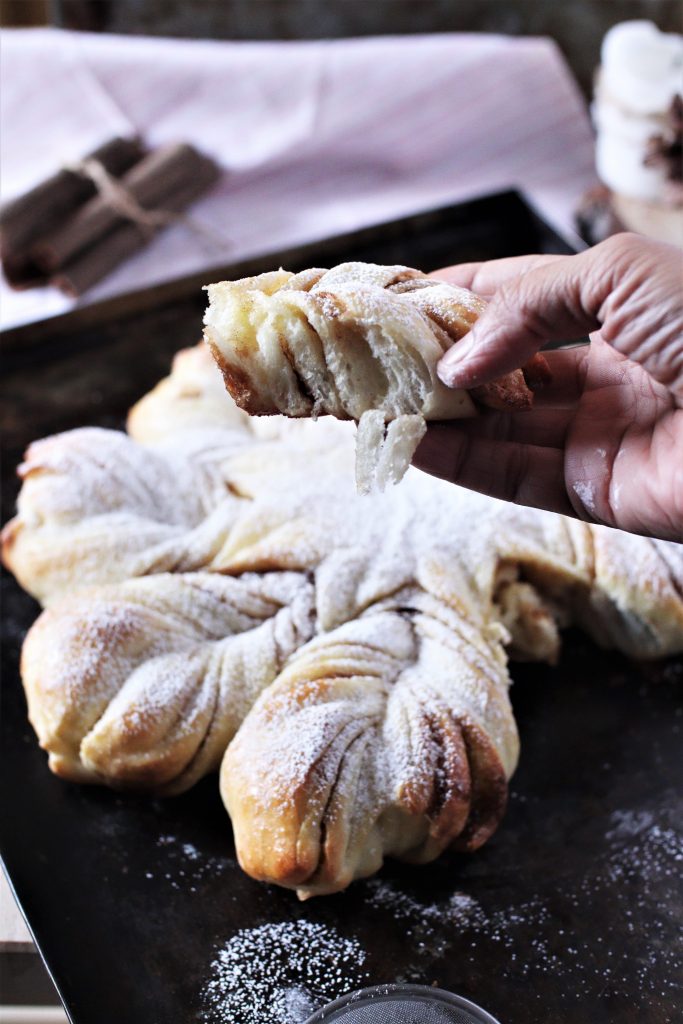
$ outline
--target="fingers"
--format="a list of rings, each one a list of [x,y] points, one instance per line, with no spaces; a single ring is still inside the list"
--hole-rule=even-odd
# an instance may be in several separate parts
[[[500,282],[489,304],[466,337],[447,352],[439,363],[438,374],[447,386],[468,388],[484,384],[522,365],[547,342],[577,339],[591,331],[601,329],[602,338],[623,356],[641,365],[654,379],[665,385],[683,407],[683,304],[679,301],[683,282],[683,254],[675,247],[630,234],[618,235],[579,255],[552,259],[524,258],[487,265],[466,265],[460,280],[469,280],[473,287],[485,288]]]
[[[595,331],[591,346],[545,352],[554,379],[536,395],[533,410],[524,414],[485,413],[472,423],[432,424],[416,453],[415,464],[433,475],[498,498],[565,514],[613,522],[620,490],[633,487],[638,473],[603,495],[611,438],[622,438],[644,412],[641,462],[651,461],[653,410],[666,410],[669,424],[683,407],[683,253],[673,247],[625,233],[577,256],[548,259],[538,257],[452,267],[436,275],[493,297],[469,333],[443,356],[437,371],[448,386],[470,388],[489,382],[523,365],[548,342],[573,340]],[[578,401],[587,434],[578,467],[573,464],[580,437],[575,431]],[[670,478],[672,464],[669,456],[661,462]],[[570,457],[565,457],[565,438],[570,437]],[[636,501],[646,505],[647,487]],[[572,489],[573,506],[567,491],[567,479]]]
[[[609,284],[601,296],[600,318],[603,322],[601,337],[619,353],[643,367],[652,378],[664,385],[677,400],[679,407],[683,407],[683,253],[678,247],[624,233],[609,240],[611,246],[604,254],[610,265],[601,269]]]
[[[471,262],[443,268],[433,271],[429,276],[458,286],[467,288],[485,297],[489,297],[508,281],[525,274],[537,267],[568,258],[560,255],[538,254],[513,257],[483,262]]]
[[[542,508],[576,517],[567,495],[564,480],[564,454],[557,448],[536,446],[513,441],[497,441],[471,435],[454,424],[431,424],[417,451],[413,462],[417,467],[437,477],[501,499],[538,508]]]
[[[428,424],[427,433],[416,452],[414,463],[417,467],[438,477],[505,499],[575,515],[567,496],[564,475],[564,443],[582,392],[588,364],[589,345],[573,349],[558,350],[547,353],[552,375],[552,383],[536,394],[533,409],[514,413],[485,410],[476,419]],[[523,473],[529,473],[529,479],[523,479]]]

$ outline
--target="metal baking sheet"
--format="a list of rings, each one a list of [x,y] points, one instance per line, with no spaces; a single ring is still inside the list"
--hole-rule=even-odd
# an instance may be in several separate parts
[[[51,775],[29,724],[18,672],[20,644],[39,607],[4,573],[1,743],[2,855],[11,883],[73,1024],[267,1024],[272,1020],[298,1024],[325,998],[337,997],[348,987],[398,981],[438,984],[480,1004],[505,1024],[665,1024],[680,1019],[683,1003],[680,962],[683,759],[681,755],[681,661],[645,666],[599,649],[578,634],[567,635],[561,666],[513,666],[513,699],[523,751],[503,824],[491,841],[473,856],[449,854],[424,869],[389,862],[377,878],[355,884],[343,894],[299,903],[292,893],[250,881],[236,864],[230,826],[212,776],[181,797],[161,800],[123,796],[107,790],[66,784]],[[95,311],[95,319],[56,324],[37,338],[14,338],[12,363],[3,378],[3,522],[11,515],[17,488],[12,470],[30,439],[85,423],[121,427],[127,407],[167,371],[172,352],[198,338],[203,297],[192,290]],[[352,258],[430,267],[456,261],[540,251],[569,252],[568,245],[541,222],[518,195],[509,192],[302,249],[288,261],[275,254],[250,267],[251,272],[282,262],[294,269]]]

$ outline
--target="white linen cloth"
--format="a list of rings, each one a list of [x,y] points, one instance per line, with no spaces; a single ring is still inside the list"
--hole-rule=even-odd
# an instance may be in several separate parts
[[[544,215],[562,229],[570,229],[573,207],[585,188],[594,183],[592,132],[585,104],[557,47],[550,39],[452,34],[312,42],[244,43],[120,37],[36,29],[5,31],[2,35],[1,85],[2,193],[6,201],[116,134],[139,134],[150,145],[187,140],[216,159],[226,169],[219,184],[191,208],[191,217],[223,237],[220,243],[177,223],[80,298],[82,304],[237,259],[320,238],[510,186],[526,189]],[[74,304],[51,287],[12,293],[3,280],[0,301],[3,328],[68,310]]]

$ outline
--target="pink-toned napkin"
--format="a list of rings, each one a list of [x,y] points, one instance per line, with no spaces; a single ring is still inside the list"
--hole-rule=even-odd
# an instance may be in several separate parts
[[[3,200],[13,197],[116,134],[140,134],[151,146],[183,139],[215,158],[226,170],[218,186],[191,208],[191,216],[206,232],[177,223],[83,296],[82,304],[236,259],[337,233],[509,186],[526,189],[546,218],[568,231],[578,197],[594,182],[592,133],[585,105],[558,48],[548,39],[475,35],[446,35],[293,43],[245,43],[169,40],[69,33],[52,30],[7,30],[2,35],[1,102]],[[73,302],[50,288],[14,293],[3,282],[0,303],[3,328],[43,318],[70,308]]]

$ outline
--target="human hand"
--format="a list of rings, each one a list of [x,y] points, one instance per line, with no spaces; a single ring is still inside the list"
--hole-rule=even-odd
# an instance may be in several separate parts
[[[413,461],[426,472],[494,496],[647,535],[683,542],[683,253],[673,246],[622,233],[576,256],[527,256],[448,268],[433,275],[491,298],[488,307],[465,338],[442,356],[437,373],[449,387],[475,387],[521,366],[547,342],[577,339],[592,331],[590,345],[544,352],[552,373],[552,382],[536,395],[532,410],[508,414],[484,409],[477,419],[430,424]]]

